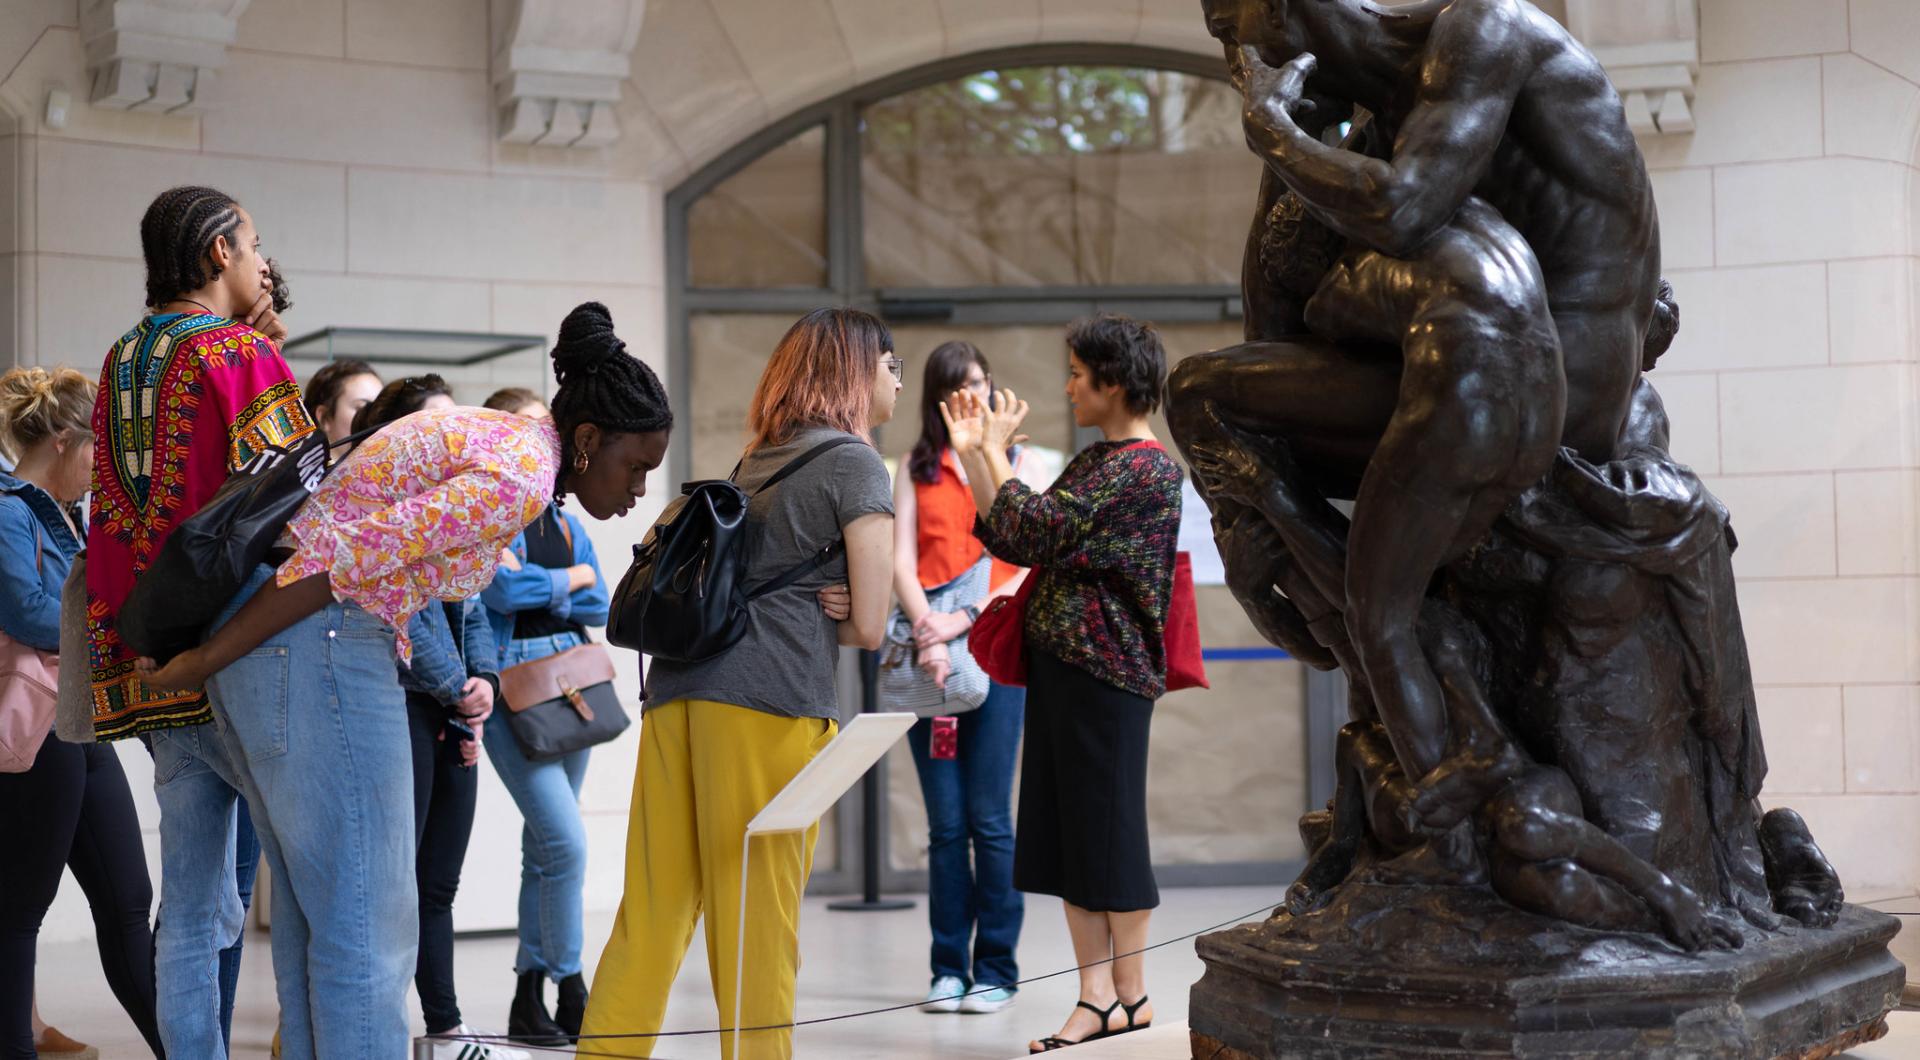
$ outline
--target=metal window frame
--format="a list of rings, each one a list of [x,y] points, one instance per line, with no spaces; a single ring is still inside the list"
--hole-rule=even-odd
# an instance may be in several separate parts
[[[1238,286],[1198,285],[870,288],[865,271],[860,164],[860,114],[869,104],[988,69],[1060,65],[1098,65],[1157,69],[1227,81],[1224,57],[1145,46],[1066,43],[994,48],[951,57],[869,82],[776,120],[708,162],[667,194],[664,206],[669,385],[675,407],[692,408],[691,323],[694,313],[799,314],[823,305],[853,305],[897,320],[948,321],[958,324],[1063,324],[1104,309],[1173,323],[1230,320],[1243,314]],[[696,288],[690,282],[689,215],[694,202],[769,152],[816,125],[825,128],[827,286],[822,287]],[[1286,881],[1299,869],[1298,860],[1210,865],[1168,865],[1155,870],[1168,885],[1223,886]],[[837,869],[814,872],[808,893],[841,894],[858,890],[859,806],[857,798],[844,798],[835,809]],[[1308,680],[1308,748],[1319,744],[1330,704],[1337,702],[1325,681]],[[926,873],[896,871],[889,864],[885,805],[881,806],[883,882],[887,890],[925,890]],[[684,435],[673,440],[668,464],[683,481],[692,475],[692,439]],[[1308,754],[1310,807],[1331,784],[1331,764]],[[843,652],[842,678],[858,672]],[[843,679],[843,701],[857,684]],[[857,713],[857,694],[842,709]]]

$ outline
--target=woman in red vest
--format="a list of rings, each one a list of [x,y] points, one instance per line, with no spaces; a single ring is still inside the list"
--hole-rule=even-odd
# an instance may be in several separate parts
[[[1013,885],[1012,779],[1024,722],[1025,689],[991,684],[985,700],[973,710],[938,709],[941,715],[955,715],[956,740],[935,739],[936,718],[922,716],[907,736],[926,804],[929,827],[929,906],[932,984],[922,1009],[934,1013],[997,1011],[1012,1003],[1018,976],[1015,954],[1024,916],[1023,896]],[[965,388],[985,399],[993,392],[988,361],[973,344],[951,340],[932,351],[923,372],[920,437],[896,476],[894,587],[902,616],[911,624],[917,664],[943,687],[966,634],[990,596],[1013,592],[1025,571],[991,558],[972,530],[977,513],[967,477],[951,448],[939,405],[944,396]],[[1024,456],[1018,450],[1009,455],[1016,475],[1021,473]]]

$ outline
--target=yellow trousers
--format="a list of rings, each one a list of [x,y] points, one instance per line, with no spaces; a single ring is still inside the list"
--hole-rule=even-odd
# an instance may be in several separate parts
[[[721,1027],[731,1028],[735,1009],[736,955],[739,946],[742,842],[748,822],[836,735],[837,724],[823,719],[784,718],[729,704],[681,699],[644,712],[626,858],[625,890],[612,935],[595,971],[582,1034],[656,1033],[663,1023],[668,996],[700,918],[704,913],[708,962]],[[758,837],[753,841],[747,892],[743,1028],[784,1024],[793,1019],[801,895],[810,870],[818,825],[804,833]],[[742,1058],[785,1058],[791,1055],[791,1031],[753,1031],[739,1036]],[[581,1050],[650,1057],[653,1038],[581,1041]],[[722,1058],[734,1058],[735,1035],[721,1036]]]

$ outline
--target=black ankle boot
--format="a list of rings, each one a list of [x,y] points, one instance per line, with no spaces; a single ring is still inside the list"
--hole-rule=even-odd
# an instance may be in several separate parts
[[[572,1041],[548,1013],[544,997],[545,973],[538,971],[518,973],[516,992],[510,1011],[508,1026],[509,1035],[519,1040],[518,1044],[552,1047],[570,1045]]]
[[[560,980],[558,986],[558,999],[554,1014],[555,1021],[563,1031],[576,1040],[580,1032],[588,999],[588,989],[582,974],[575,973]]]

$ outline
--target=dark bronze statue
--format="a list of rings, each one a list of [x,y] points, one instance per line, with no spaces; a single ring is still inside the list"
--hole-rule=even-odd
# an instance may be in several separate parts
[[[1660,277],[1658,220],[1646,168],[1605,71],[1557,22],[1522,0],[1431,0],[1387,8],[1367,0],[1202,0],[1245,104],[1246,138],[1265,169],[1243,273],[1248,342],[1186,360],[1170,380],[1169,423],[1212,513],[1230,588],[1264,634],[1308,663],[1348,674],[1352,720],[1339,734],[1335,799],[1300,822],[1310,861],[1270,923],[1201,940],[1209,972],[1193,995],[1196,1056],[1427,1055],[1438,1049],[1541,1055],[1795,1055],[1877,1037],[1904,975],[1886,953],[1887,919],[1844,905],[1841,884],[1797,814],[1758,804],[1766,767],[1729,561],[1736,543],[1727,511],[1668,450],[1667,414],[1646,378],[1678,330],[1678,301]],[[1826,989],[1784,1005],[1778,979],[1825,974]],[[1458,976],[1477,966],[1502,986],[1491,995],[1465,989]]]

